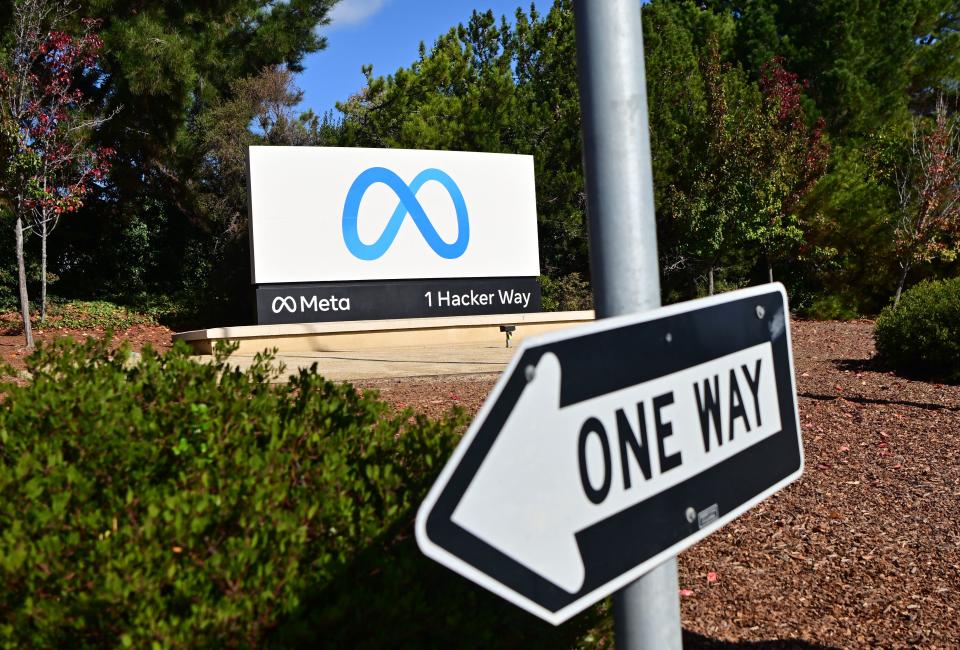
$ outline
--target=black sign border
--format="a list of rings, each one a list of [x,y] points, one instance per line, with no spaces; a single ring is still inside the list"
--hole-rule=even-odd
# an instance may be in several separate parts
[[[697,533],[699,524],[686,521],[686,507],[699,511],[717,503],[721,519],[802,468],[802,449],[798,432],[786,303],[780,290],[770,291],[691,311],[606,330],[526,349],[497,399],[428,514],[425,527],[429,540],[484,574],[550,612],[558,612],[672,546]],[[452,514],[483,461],[526,385],[524,367],[534,365],[547,351],[556,354],[562,364],[561,407],[666,375],[768,341],[772,346],[782,430],[697,475],[576,534],[587,576],[580,592],[570,594],[452,522]],[[736,476],[738,481],[722,481],[722,477]],[[757,318],[757,307],[763,308],[763,318]],[[589,383],[577,378],[590,377]]]

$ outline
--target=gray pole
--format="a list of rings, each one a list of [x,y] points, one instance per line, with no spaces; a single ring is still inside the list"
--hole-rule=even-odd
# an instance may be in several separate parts
[[[576,37],[591,257],[591,271],[596,310],[599,319],[660,307],[659,268],[657,250],[641,22],[639,0],[582,0],[574,3]],[[671,559],[613,595],[615,633],[618,650],[679,650],[682,645],[676,558]]]

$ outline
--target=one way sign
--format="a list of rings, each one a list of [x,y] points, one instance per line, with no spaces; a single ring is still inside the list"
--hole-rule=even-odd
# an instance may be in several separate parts
[[[425,554],[552,624],[559,624],[712,532],[800,476],[803,460],[796,401],[786,295],[782,285],[772,284],[617,318],[527,340],[507,368],[419,509],[416,530],[418,543]]]

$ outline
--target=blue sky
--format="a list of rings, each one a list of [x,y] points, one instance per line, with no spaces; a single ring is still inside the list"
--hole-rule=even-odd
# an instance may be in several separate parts
[[[305,71],[297,77],[297,84],[304,92],[301,109],[309,108],[320,114],[333,109],[336,101],[344,101],[364,86],[364,78],[360,70],[363,64],[373,64],[375,75],[393,74],[398,68],[408,66],[417,59],[419,45],[422,40],[429,49],[437,38],[458,23],[466,22],[474,9],[481,11],[492,9],[497,16],[504,15],[511,19],[517,6],[529,10],[530,0],[341,0],[331,14],[332,23],[320,31],[327,39],[327,49],[304,58]],[[537,0],[536,5],[539,12],[544,13],[552,6],[552,0]]]

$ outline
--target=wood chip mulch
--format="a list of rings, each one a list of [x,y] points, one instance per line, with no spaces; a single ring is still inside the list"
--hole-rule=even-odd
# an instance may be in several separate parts
[[[803,478],[679,557],[682,616],[687,647],[720,648],[960,648],[960,387],[900,378],[873,361],[872,322],[794,322],[792,329],[806,468]],[[377,389],[390,403],[437,415],[457,404],[475,413],[495,381],[494,374],[366,381],[360,386]]]
[[[132,350],[138,352],[148,345],[158,352],[163,352],[171,349],[173,331],[165,326],[155,325],[136,325],[113,333],[114,347],[125,341],[129,343]],[[23,334],[16,331],[7,330],[0,332],[0,362],[7,364],[18,370],[25,369],[25,360],[29,353],[24,346],[25,342]],[[37,342],[49,343],[60,338],[69,338],[83,342],[87,337],[102,338],[107,333],[103,327],[84,329],[71,329],[54,327],[34,329],[34,337]]]

